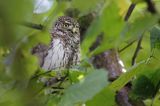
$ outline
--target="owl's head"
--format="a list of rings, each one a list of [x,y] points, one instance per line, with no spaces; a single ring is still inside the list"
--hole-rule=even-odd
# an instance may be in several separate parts
[[[55,23],[54,27],[60,31],[67,33],[74,34],[79,34],[79,25],[77,21],[70,17],[66,16],[62,16],[59,18],[58,19]]]

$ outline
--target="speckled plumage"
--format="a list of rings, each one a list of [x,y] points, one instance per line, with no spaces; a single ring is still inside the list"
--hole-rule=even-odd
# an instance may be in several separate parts
[[[70,17],[66,16],[62,16],[56,21],[53,27],[53,29],[51,33],[51,41],[50,46],[41,53],[42,55],[39,54],[40,52],[38,54],[38,55],[40,58],[40,63],[42,68],[46,70],[52,70],[56,69],[69,68],[74,65],[78,64],[80,61],[80,40],[79,25],[77,22],[77,21]]]

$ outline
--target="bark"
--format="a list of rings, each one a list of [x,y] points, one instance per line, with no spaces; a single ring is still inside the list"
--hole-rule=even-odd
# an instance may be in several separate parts
[[[96,68],[105,68],[108,72],[108,78],[110,81],[114,81],[116,79],[121,75],[122,71],[123,68],[119,62],[120,60],[118,54],[118,53],[115,49],[111,49],[109,50],[108,50],[94,57],[93,62]]]

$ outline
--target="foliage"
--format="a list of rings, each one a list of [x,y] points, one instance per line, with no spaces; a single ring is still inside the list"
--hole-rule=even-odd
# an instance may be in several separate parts
[[[160,0],[152,0],[154,4],[155,4],[156,13],[149,9],[146,1],[152,1],[150,0],[77,0],[43,0],[53,4],[51,8],[44,12],[36,13],[34,11],[39,8],[42,8],[40,3],[37,8],[35,6],[37,0],[1,0],[0,3],[0,106],[21,106],[25,105],[48,106],[69,106],[86,104],[86,106],[98,106],[96,105],[105,106],[116,106],[117,104],[115,98],[116,92],[125,86],[129,81],[133,85],[130,94],[130,99],[136,99],[143,100],[147,106],[151,104],[157,106],[160,104],[159,96],[160,97],[159,91],[160,85],[160,69],[159,65],[160,61],[159,49],[160,39],[160,28],[159,24],[160,8]],[[52,89],[49,87],[41,83],[40,79],[43,80],[56,76],[56,72],[46,72],[40,68],[36,57],[31,54],[32,48],[39,43],[49,44],[50,40],[50,30],[53,23],[58,17],[65,14],[66,10],[71,9],[76,8],[79,13],[75,18],[79,21],[82,17],[92,13],[94,14],[94,18],[85,32],[84,39],[81,44],[82,58],[82,64],[75,70],[69,70],[69,80],[65,81],[61,84],[62,88],[59,87],[59,84],[56,84],[59,88]],[[140,47],[140,52],[136,58],[136,62],[132,67],[131,63],[134,53],[135,53],[136,43],[134,43],[123,51],[119,53],[120,57],[124,64],[127,72],[122,74],[119,78],[112,82],[107,80],[107,73],[105,69],[96,69],[89,59],[94,56],[115,47],[117,51],[124,47],[134,40],[138,42],[141,36],[143,37]],[[131,3],[136,3],[136,7],[127,21],[123,21],[125,16]],[[96,40],[99,35],[104,34],[103,39],[98,47],[90,52],[90,48]],[[38,28],[33,28],[33,23],[38,26]],[[29,22],[30,24],[25,25],[25,22]],[[39,27],[42,24],[43,28]],[[65,76],[66,72],[63,73]]]
[[[149,70],[148,73],[144,73],[142,72],[138,77],[138,78],[133,81],[133,91],[131,93],[132,98],[135,99],[145,99],[149,98],[152,99],[156,98],[157,95],[160,88],[160,79],[159,77],[160,73],[159,69],[155,70]]]
[[[159,43],[160,37],[159,32],[160,30],[158,26],[156,26],[152,28],[150,32],[151,34],[150,38],[151,40],[151,49],[157,48],[158,50],[159,48]]]

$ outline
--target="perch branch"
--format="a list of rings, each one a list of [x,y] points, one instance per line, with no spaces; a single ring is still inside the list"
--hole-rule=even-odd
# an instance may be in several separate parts
[[[134,65],[139,52],[142,47],[141,48],[141,44],[143,36],[144,35],[141,35],[138,41],[136,49],[132,58],[132,67]]]

